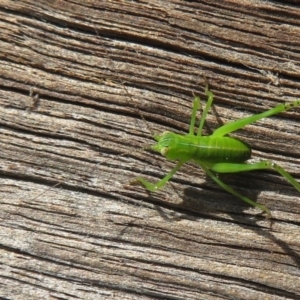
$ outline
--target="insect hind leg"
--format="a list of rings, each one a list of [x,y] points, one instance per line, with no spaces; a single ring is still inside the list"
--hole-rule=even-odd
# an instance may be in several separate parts
[[[213,132],[212,136],[219,137],[221,137],[244,127],[247,125],[251,124],[261,119],[266,118],[271,116],[291,109],[300,106],[300,100],[296,100],[294,101],[280,104],[273,108],[264,112],[243,118],[226,124],[221,127],[217,129]]]
[[[235,196],[249,204],[260,209],[266,213],[268,218],[271,218],[272,216],[270,210],[265,206],[261,204],[257,203],[253,201],[247,197],[242,195],[226,184],[214,175],[208,168],[208,167],[200,163],[199,162],[200,165],[206,173],[212,179],[220,186],[225,190]]]
[[[258,170],[273,170],[277,172],[285,178],[285,180],[291,184],[300,192],[300,184],[286,171],[280,166],[269,160],[265,160],[257,163],[245,164],[222,163],[218,163],[214,165],[210,168],[213,172],[220,173],[232,173],[249,171]]]

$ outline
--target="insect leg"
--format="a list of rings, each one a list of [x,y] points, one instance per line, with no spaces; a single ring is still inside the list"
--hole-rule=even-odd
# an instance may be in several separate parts
[[[195,95],[193,103],[193,107],[192,112],[190,125],[189,130],[189,135],[194,135],[194,131],[195,123],[196,118],[197,110],[201,108],[201,104],[200,99],[197,95],[196,97]]]
[[[220,137],[224,136],[229,133],[237,130],[242,128],[247,125],[255,122],[263,118],[265,118],[288,110],[296,107],[300,106],[300,100],[296,100],[296,101],[280,104],[273,108],[269,110],[262,113],[257,114],[241,119],[228,123],[217,129],[213,132],[212,136],[216,137]]]
[[[183,161],[179,161],[173,169],[162,179],[156,183],[154,184],[148,181],[141,177],[137,177],[131,184],[139,183],[143,185],[146,189],[152,192],[153,192],[163,187],[172,177],[180,168],[185,162]]]
[[[214,173],[210,171],[206,165],[202,165],[204,164],[198,162],[203,169],[206,173],[212,179],[220,186],[225,190],[230,193],[244,201],[249,204],[253,206],[258,208],[267,213],[267,217],[270,218],[271,218],[271,214],[268,208],[265,206],[261,204],[255,202],[244,196],[239,193],[223,182],[213,174]]]
[[[205,108],[201,117],[201,119],[197,134],[199,137],[202,135],[202,131],[207,115],[208,112],[211,106],[213,101],[214,95],[209,89],[208,86],[208,84],[206,84],[205,93],[206,94],[208,98],[207,97],[207,102]]]
[[[265,160],[267,161],[262,161],[257,163],[247,164],[238,164],[218,163],[212,166],[211,170],[218,173],[231,173],[247,171],[260,170],[272,170],[276,171],[283,176],[286,180],[288,182],[291,184],[300,192],[300,184],[286,171],[281,167],[273,162],[269,160]]]

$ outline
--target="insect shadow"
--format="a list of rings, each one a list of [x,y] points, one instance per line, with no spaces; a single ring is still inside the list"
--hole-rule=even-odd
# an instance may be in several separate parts
[[[233,216],[236,215],[240,215],[249,209],[249,205],[240,201],[217,186],[207,176],[205,183],[202,184],[196,187],[194,186],[185,188],[183,198],[183,206],[188,208],[196,212],[206,213],[215,215],[218,212],[229,214]],[[270,182],[269,178],[270,174],[257,174],[257,172],[253,172],[252,174],[220,174],[218,177],[227,184],[233,187],[247,197],[250,197],[256,203],[258,198],[262,191],[266,191],[266,185],[268,192],[278,192],[278,184]]]

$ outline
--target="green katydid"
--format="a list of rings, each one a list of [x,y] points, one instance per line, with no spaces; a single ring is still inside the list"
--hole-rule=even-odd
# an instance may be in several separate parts
[[[251,157],[251,147],[244,142],[236,138],[229,137],[228,134],[244,127],[259,120],[291,109],[300,106],[300,100],[287,103],[280,104],[270,110],[234,121],[226,124],[218,128],[209,136],[202,136],[202,131],[207,114],[213,102],[214,94],[208,89],[208,85],[206,85],[205,93],[208,98],[206,106],[203,112],[197,134],[194,133],[196,116],[197,110],[201,108],[201,104],[199,96],[194,98],[190,125],[188,134],[183,135],[170,132],[166,132],[153,136],[157,143],[151,146],[151,149],[159,152],[169,160],[173,160],[177,161],[176,166],[162,179],[154,184],[141,177],[136,178],[133,182],[141,184],[148,190],[153,192],[163,187],[181,167],[185,163],[189,161],[193,161],[200,165],[207,175],[225,190],[251,205],[258,208],[267,213],[267,217],[271,217],[271,213],[267,207],[261,204],[255,202],[237,192],[218,178],[215,173],[233,173],[257,170],[272,170],[277,171],[281,175],[300,192],[300,184],[287,172],[280,166],[269,160],[262,161],[255,163],[249,163],[245,162]]]

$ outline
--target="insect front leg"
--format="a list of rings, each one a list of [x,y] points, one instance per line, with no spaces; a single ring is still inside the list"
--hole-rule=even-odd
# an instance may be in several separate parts
[[[276,171],[283,176],[286,180],[288,182],[291,184],[300,192],[300,184],[286,171],[281,167],[273,162],[269,160],[265,160],[267,161],[262,161],[257,163],[247,164],[238,164],[218,163],[212,166],[211,170],[218,173],[231,173],[248,171],[259,170],[272,170]]]
[[[202,114],[199,127],[197,131],[197,136],[199,136],[199,138],[202,134],[202,131],[207,115],[208,112],[211,107],[213,101],[214,95],[209,89],[208,84],[206,84],[205,93],[208,98],[207,97],[207,102],[204,110]],[[193,107],[190,125],[189,131],[189,135],[194,135],[194,131],[196,116],[197,110],[201,109],[201,101],[199,97],[197,95],[194,99],[193,103]]]
[[[137,177],[136,179],[131,182],[131,184],[137,184],[137,183],[142,185],[148,190],[152,192],[153,192],[163,187],[172,177],[180,168],[184,163],[184,161],[179,161],[173,169],[162,179],[156,183],[154,184],[148,181],[141,177]]]
[[[197,136],[201,137],[203,128],[207,115],[207,114],[209,110],[210,109],[214,98],[214,94],[209,90],[208,83],[206,83],[205,94],[206,94],[208,98],[207,97],[207,102],[205,108],[201,117],[201,119],[197,134]]]
[[[220,186],[225,190],[230,193],[249,204],[253,206],[258,208],[267,213],[267,217],[270,218],[272,217],[269,209],[265,206],[261,204],[255,202],[239,193],[223,182],[218,178],[215,176],[213,172],[211,172],[209,168],[205,165],[203,165],[203,163],[198,162],[203,169],[206,173],[212,179]],[[225,173],[230,173],[228,172],[222,172]]]
[[[192,112],[190,125],[189,130],[189,135],[194,135],[194,130],[196,118],[197,110],[201,109],[201,102],[199,97],[197,96],[195,96],[193,103],[193,107]]]

